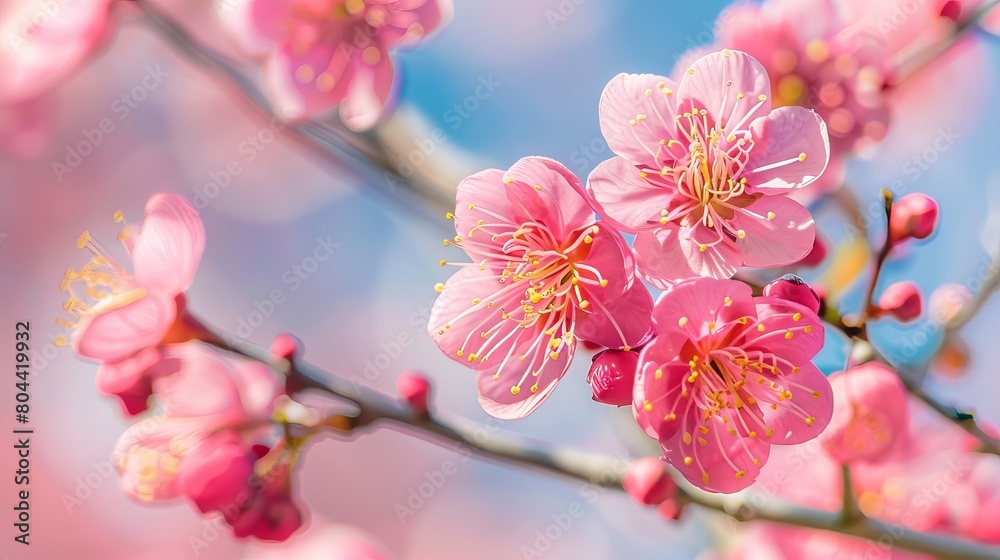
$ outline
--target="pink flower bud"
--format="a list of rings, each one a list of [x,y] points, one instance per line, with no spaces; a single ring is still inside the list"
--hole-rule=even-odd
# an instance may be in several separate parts
[[[289,334],[285,333],[281,333],[275,337],[271,344],[270,349],[271,353],[277,356],[285,359],[291,361],[300,355],[300,343],[296,338]]]
[[[813,289],[800,278],[792,274],[786,274],[780,278],[771,282],[764,287],[763,292],[763,296],[778,298],[795,303],[800,304],[818,314],[820,307],[820,298]]]
[[[176,478],[179,492],[193,502],[201,512],[222,511],[239,507],[238,498],[250,494],[249,486],[253,472],[254,463],[260,458],[261,453],[246,441],[231,433],[207,439],[184,459],[183,467]]]
[[[830,423],[819,439],[828,453],[835,459],[841,462],[860,460],[873,461],[885,456],[897,440],[906,437],[908,430],[908,401],[906,389],[896,374],[886,366],[877,362],[868,362],[833,375],[830,380],[834,396],[834,412]]]
[[[633,387],[636,374],[638,361],[638,353],[634,351],[606,350],[594,356],[588,376],[588,381],[591,385],[593,394],[593,400],[604,404],[619,406],[632,405]]]
[[[828,249],[826,244],[818,233],[814,238],[812,249],[800,262],[800,264],[807,267],[817,267],[825,260],[828,254]]]
[[[886,288],[878,302],[878,306],[882,311],[891,315],[900,321],[905,322],[916,320],[922,314],[922,298],[919,288],[915,283],[908,281],[894,283]]]
[[[399,376],[397,383],[397,389],[401,398],[406,401],[416,414],[427,414],[430,388],[430,383],[424,376],[413,372],[405,372]]]
[[[896,242],[910,238],[925,239],[933,233],[937,224],[939,211],[937,202],[932,198],[926,195],[918,193],[914,193],[905,196],[896,201],[893,205],[889,226],[891,239]]]
[[[630,465],[623,479],[623,486],[626,492],[637,502],[643,505],[658,505],[676,496],[677,487],[670,475],[665,464],[660,459],[653,457],[646,457],[636,461]]]

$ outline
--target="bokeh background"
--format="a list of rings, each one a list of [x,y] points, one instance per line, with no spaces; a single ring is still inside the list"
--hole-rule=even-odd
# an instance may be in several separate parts
[[[96,367],[53,345],[64,295],[57,289],[64,270],[86,260],[73,243],[85,228],[110,244],[117,230],[110,217],[117,209],[138,220],[147,197],[162,190],[201,200],[209,244],[188,299],[195,314],[231,333],[260,309],[272,310],[248,337],[264,345],[280,332],[292,332],[304,342],[307,359],[357,382],[392,392],[398,373],[416,369],[433,378],[435,409],[497,427],[478,407],[473,373],[441,355],[424,330],[436,283],[452,272],[436,264],[458,252],[441,245],[451,224],[408,192],[359,181],[337,164],[313,154],[269,125],[226,81],[185,58],[135,14],[121,13],[121,27],[103,52],[55,91],[49,111],[54,133],[34,157],[0,156],[0,290],[3,294],[0,359],[11,366],[14,322],[30,321],[36,355],[31,380],[31,547],[12,545],[14,378],[9,367],[0,382],[0,555],[15,559],[238,559],[268,546],[237,541],[182,503],[152,507],[133,503],[119,491],[109,452],[127,424],[113,401],[97,394],[92,383]],[[557,158],[582,177],[610,154],[600,134],[596,106],[604,84],[618,72],[668,73],[684,50],[711,43],[714,20],[726,2],[579,0],[457,1],[453,22],[420,49],[397,56],[402,76],[396,122],[424,140],[438,127],[447,139],[433,153],[457,176],[486,167],[506,167],[525,154]],[[308,452],[298,474],[299,496],[312,512],[313,524],[350,524],[376,537],[398,559],[517,559],[557,517],[578,503],[584,513],[542,552],[545,558],[694,558],[733,526],[692,508],[680,522],[667,522],[617,493],[584,494],[579,484],[474,460],[405,435],[383,430],[351,442],[317,441]],[[878,201],[878,188],[896,184],[897,194],[920,191],[936,196],[943,210],[937,237],[892,260],[884,282],[912,278],[928,293],[946,281],[967,285],[973,292],[1000,246],[1000,175],[996,162],[1000,42],[980,33],[912,89],[924,105],[909,112],[903,99],[887,140],[848,167],[851,187],[866,210]],[[592,402],[585,377],[589,359],[583,353],[545,407],[523,421],[502,423],[503,430],[625,457],[656,453],[631,424],[631,413]],[[992,361],[1000,303],[993,302],[965,331],[973,353],[970,368],[960,377],[931,374],[929,390],[1000,422],[999,377]],[[932,352],[941,328],[927,319],[907,328],[884,326],[872,334],[890,356],[917,364]],[[116,125],[72,171],[58,175],[52,168],[106,116]],[[225,50],[209,12],[193,0],[169,6],[206,41]],[[337,246],[294,290],[284,274],[312,256],[321,240]],[[852,233],[840,213],[824,205],[816,209],[824,233],[836,246]],[[144,98],[122,118],[115,101],[141,84],[150,71],[159,76]],[[446,461],[457,461],[457,471],[428,497],[412,498]],[[828,374],[843,366],[844,349],[833,339],[818,361]],[[838,285],[845,308],[859,300],[860,282]],[[220,180],[229,161],[238,161],[241,173]],[[279,305],[263,303],[276,288],[287,298]],[[865,216],[876,233],[883,227],[876,211]],[[485,81],[493,91],[476,99],[476,88]],[[252,135],[262,147],[245,150]],[[401,519],[400,505],[414,510]]]

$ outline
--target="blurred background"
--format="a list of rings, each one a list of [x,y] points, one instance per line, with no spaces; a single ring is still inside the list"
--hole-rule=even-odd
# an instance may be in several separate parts
[[[443,356],[424,331],[436,284],[452,273],[437,263],[458,253],[440,242],[454,233],[442,212],[374,173],[365,182],[271,126],[229,83],[185,57],[135,13],[121,13],[121,24],[103,52],[54,91],[46,112],[53,134],[34,154],[0,155],[0,287],[3,293],[0,357],[10,365],[15,321],[31,321],[35,355],[31,383],[31,547],[12,544],[14,390],[9,367],[0,387],[0,518],[3,554],[12,559],[237,559],[274,547],[238,541],[183,503],[148,507],[125,498],[110,463],[110,452],[127,423],[113,400],[100,396],[93,387],[95,366],[54,345],[64,294],[58,288],[64,270],[85,261],[73,243],[84,229],[111,244],[117,229],[111,217],[116,210],[137,221],[150,194],[169,191],[190,198],[201,210],[209,240],[189,298],[193,312],[214,326],[266,344],[279,332],[292,332],[304,342],[306,359],[354,381],[392,393],[398,373],[416,369],[433,379],[435,409],[481,422],[488,433],[500,424],[479,410],[473,372]],[[421,150],[455,178],[488,167],[505,168],[525,154],[559,159],[581,177],[611,154],[600,133],[596,106],[605,83],[620,71],[667,74],[684,51],[712,43],[715,18],[726,3],[592,0],[457,1],[453,22],[422,46],[396,58],[401,78],[391,137],[406,157]],[[548,558],[695,558],[732,526],[692,507],[680,522],[668,522],[616,492],[587,493],[579,484],[482,462],[386,429],[351,442],[316,441],[300,465],[297,490],[316,524],[333,523],[359,527],[399,559],[521,559],[529,546]],[[902,102],[886,140],[848,165],[848,178],[875,235],[881,228],[878,189],[890,186],[935,196],[943,209],[937,236],[890,261],[884,281],[914,279],[927,294],[948,281],[976,291],[1000,244],[1000,179],[995,152],[1000,41],[976,33],[931,80],[918,84],[923,109],[908,112]],[[590,357],[583,352],[548,404],[523,421],[501,423],[503,430],[627,458],[657,452],[632,425],[631,413],[592,402],[585,378]],[[1000,304],[994,301],[965,330],[972,360],[959,375],[931,371],[930,391],[1000,423],[999,377],[990,359]],[[890,357],[905,363],[926,361],[939,341],[941,328],[929,318],[907,327],[880,326],[872,335]],[[210,11],[192,0],[169,7],[205,41],[225,50]],[[54,168],[106,117],[115,125],[78,164],[61,173]],[[835,247],[853,234],[840,212],[823,204],[815,208],[822,231]],[[285,282],[286,272],[304,266],[323,242],[337,247],[296,285]],[[827,374],[844,367],[844,347],[834,339],[817,361]],[[575,504],[584,512],[552,540],[543,531]],[[858,304],[862,281],[836,279],[844,307]],[[427,485],[449,460],[458,468],[427,496]],[[121,100],[139,87],[146,91],[122,117]],[[286,295],[283,304],[268,301],[275,289]],[[820,268],[809,279],[829,279]]]

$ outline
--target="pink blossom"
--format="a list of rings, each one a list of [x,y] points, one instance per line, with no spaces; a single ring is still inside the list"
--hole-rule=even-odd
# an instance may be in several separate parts
[[[436,289],[442,292],[434,304],[428,328],[437,345],[450,357],[479,371],[478,385],[481,405],[490,414],[500,418],[520,418],[530,413],[547,398],[569,367],[580,338],[611,348],[627,349],[641,342],[650,328],[651,296],[634,274],[635,263],[622,236],[612,228],[597,223],[580,181],[560,163],[541,157],[527,157],[517,162],[506,172],[492,168],[465,179],[458,187],[455,217],[456,238],[444,242],[464,249],[472,261]]]
[[[769,283],[763,288],[763,296],[782,299],[804,306],[815,313],[819,313],[822,301],[820,297],[807,283],[797,276],[793,274],[786,274],[780,278]]]
[[[793,263],[806,256],[813,247],[814,225],[808,211],[785,195],[814,181],[825,168],[830,154],[825,124],[814,112],[798,107],[772,108],[767,71],[746,53],[728,50],[707,55],[693,63],[678,84],[661,76],[620,74],[605,87],[600,106],[601,128],[616,157],[600,164],[589,177],[589,189],[604,219],[623,230],[638,233],[633,246],[640,268],[651,282],[662,288],[671,281],[692,276],[728,278],[741,266],[772,267]]]
[[[426,377],[420,374],[411,372],[405,372],[397,379],[397,389],[400,396],[410,407],[413,412],[417,414],[427,414],[430,389],[430,382]]]
[[[58,2],[47,0],[13,0],[5,3],[4,8],[0,13],[0,64],[0,104],[29,100],[54,87],[66,79],[69,74],[77,69],[81,64],[110,33],[109,7],[112,0],[67,0]]]
[[[891,238],[895,243],[909,238],[918,239],[924,239],[933,234],[937,226],[939,211],[937,202],[931,197],[920,193],[913,193],[904,196],[893,204],[889,225]]]
[[[72,346],[79,355],[100,361],[117,362],[126,359],[143,349],[163,343],[173,329],[172,339],[178,341],[190,339],[190,325],[183,314],[183,292],[191,284],[205,244],[205,233],[200,217],[187,201],[175,195],[161,193],[149,198],[142,224],[127,224],[120,211],[115,214],[115,221],[126,225],[118,236],[131,258],[131,266],[117,259],[85,230],[77,241],[77,247],[91,252],[94,256],[79,270],[69,269],[60,287],[70,295],[64,308],[78,317],[77,323],[60,321],[61,325],[72,328]],[[59,337],[55,343],[65,344],[65,338]]]
[[[918,319],[922,313],[922,297],[918,286],[910,281],[903,281],[892,284],[885,289],[878,301],[878,305],[880,312],[891,316],[900,321],[907,322]]]
[[[121,485],[126,494],[143,501],[172,499],[182,495],[177,483],[179,474],[186,468],[186,458],[209,439],[225,435],[248,437],[257,428],[266,428],[270,423],[275,401],[283,392],[282,382],[274,372],[259,363],[229,358],[200,341],[163,347],[157,367],[159,372],[152,381],[152,389],[162,405],[162,414],[145,419],[129,428],[120,438],[114,450],[115,463],[121,473]]]
[[[234,7],[224,3],[220,9],[220,19],[230,27],[234,37],[249,54],[267,56],[264,78],[281,114],[292,121],[307,118],[339,104],[341,119],[353,129],[367,129],[377,121],[393,85],[393,64],[389,54],[392,49],[413,47],[449,19],[452,9],[451,0],[247,0]]]
[[[639,352],[635,350],[626,351],[608,349],[597,354],[593,357],[587,379],[591,386],[594,401],[615,406],[625,406],[631,404],[632,400],[633,387],[637,369]]]
[[[295,539],[280,547],[270,546],[264,548],[259,546],[250,548],[249,553],[242,558],[246,560],[389,560],[394,558],[381,543],[357,527],[332,524],[314,520],[309,528]]]
[[[637,502],[643,505],[659,505],[674,498],[677,492],[677,487],[666,467],[660,460],[654,457],[646,457],[636,461],[629,466],[627,471],[623,478],[623,487],[627,494]]]
[[[908,437],[909,410],[907,392],[897,375],[885,365],[875,362],[869,362],[834,375],[830,379],[834,397],[834,409],[830,424],[820,438],[827,452],[838,461],[845,463],[857,460],[871,461],[880,459],[898,442]]]
[[[754,297],[749,287],[739,281],[700,278],[681,282],[661,295],[652,313],[657,337],[642,350],[634,397],[635,416],[648,435],[658,439],[666,460],[697,486],[713,492],[733,492],[751,485],[768,457],[771,445],[798,444],[815,438],[828,425],[834,407],[830,384],[810,360],[822,348],[824,328],[815,313],[803,306],[778,298]]]

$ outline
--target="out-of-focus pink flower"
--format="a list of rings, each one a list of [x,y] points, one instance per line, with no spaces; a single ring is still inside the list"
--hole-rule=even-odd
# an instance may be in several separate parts
[[[580,181],[560,163],[539,156],[520,159],[506,172],[492,168],[469,177],[458,186],[454,241],[444,240],[465,250],[472,261],[437,289],[442,292],[434,304],[429,322],[429,333],[448,356],[480,371],[478,382],[481,406],[490,414],[506,420],[526,416],[546,399],[569,367],[579,339],[591,340],[609,348],[629,349],[644,340],[650,328],[651,295],[635,274],[633,257],[621,235],[610,227],[598,225]]]
[[[810,560],[818,558],[877,558],[881,560],[934,560],[933,557],[895,549],[883,544],[829,532],[797,528],[767,523],[750,524],[740,538],[738,546],[733,554],[724,558],[728,560]]]
[[[818,313],[821,305],[821,298],[807,283],[797,276],[793,274],[786,274],[780,278],[771,282],[764,287],[763,294],[765,297],[782,299],[788,301],[801,305],[809,309],[814,313]]]
[[[899,321],[906,322],[916,320],[921,316],[923,304],[920,289],[915,283],[908,281],[903,281],[892,284],[886,288],[878,301],[878,306],[881,311],[892,316]]]
[[[662,461],[654,457],[646,457],[636,461],[631,464],[623,478],[623,486],[625,490],[634,500],[643,505],[658,505],[668,500],[672,500],[676,495],[677,487]]]
[[[891,239],[896,243],[909,238],[924,239],[930,236],[935,230],[938,219],[939,211],[937,202],[929,196],[919,193],[913,193],[904,196],[893,204],[889,225]]]
[[[152,381],[153,392],[161,402],[163,414],[142,420],[132,426],[121,436],[114,450],[115,463],[121,474],[121,485],[126,494],[143,501],[164,500],[182,496],[177,484],[178,476],[186,466],[185,459],[209,439],[228,434],[248,441],[251,436],[270,426],[275,400],[283,393],[282,382],[274,372],[261,364],[240,359],[232,359],[200,341],[162,347],[157,376]]]
[[[954,283],[944,283],[932,292],[929,303],[929,309],[931,317],[939,324],[947,323],[956,317],[973,298],[973,295],[965,285]]]
[[[588,187],[603,217],[618,228],[638,234],[633,245],[641,272],[661,289],[672,281],[693,276],[730,278],[739,266],[772,267],[793,263],[806,256],[813,246],[814,224],[808,211],[785,195],[815,180],[825,169],[830,151],[824,122],[816,113],[800,107],[773,108],[766,69],[745,53],[727,50],[707,55],[693,63],[678,83],[661,76],[620,74],[611,80],[600,99],[601,129],[611,149],[619,155],[599,165],[590,176]]]
[[[827,452],[840,463],[847,463],[857,460],[874,461],[884,456],[898,440],[908,438],[909,420],[908,396],[904,386],[896,374],[885,365],[875,362],[868,362],[834,375],[830,379],[834,397],[834,408],[831,422],[820,438]]]
[[[38,96],[61,82],[83,62],[110,33],[109,8],[112,0],[14,0],[6,3],[0,14],[0,68],[0,104],[24,101]]]
[[[982,27],[987,31],[995,35],[1000,35],[1000,8],[993,8],[981,23]]]
[[[814,239],[813,247],[807,255],[802,259],[801,264],[808,267],[816,267],[822,264],[828,254],[827,244],[818,233]]]
[[[152,381],[160,371],[170,371],[171,366],[159,368],[162,355],[160,346],[151,346],[141,350],[134,355],[118,362],[103,362],[98,368],[95,380],[95,385],[100,393],[111,396],[117,396],[121,401],[124,411],[132,417],[147,410],[149,397],[153,394]]]
[[[633,386],[636,374],[639,353],[634,350],[627,351],[621,350],[606,350],[594,355],[587,379],[592,388],[593,400],[605,404],[617,406],[625,406],[632,403]]]
[[[642,349],[634,396],[635,418],[649,435],[658,439],[667,461],[695,485],[713,492],[733,492],[751,485],[769,456],[770,446],[803,443],[819,435],[831,418],[833,403],[831,385],[810,360],[823,345],[823,326],[814,312],[803,306],[779,298],[753,297],[750,287],[740,282],[714,279],[694,279],[682,282],[662,294],[653,311],[656,338]]]
[[[250,55],[267,55],[265,77],[280,114],[291,120],[307,118],[339,104],[341,117],[345,124],[358,130],[370,127],[377,121],[388,98],[393,84],[393,67],[390,50],[414,46],[449,19],[452,9],[451,0],[249,0],[238,4],[220,3],[220,18],[231,30],[234,37]]]
[[[149,198],[142,224],[127,224],[120,211],[115,214],[115,222],[126,224],[119,237],[131,259],[131,267],[120,262],[86,231],[77,239],[77,247],[94,253],[92,259],[78,270],[69,269],[60,287],[70,295],[64,308],[78,317],[77,324],[60,320],[61,325],[73,329],[72,342],[75,352],[84,357],[107,362],[122,361],[143,349],[166,342],[190,339],[190,326],[183,315],[183,292],[191,284],[205,244],[205,232],[200,217],[186,200],[175,195],[161,193]],[[55,344],[65,344],[66,340],[60,336]],[[168,337],[173,328],[175,336]]]
[[[427,414],[428,410],[428,402],[430,391],[430,383],[426,377],[420,374],[411,372],[405,372],[399,376],[397,383],[397,389],[400,396],[410,407],[417,414]]]
[[[744,51],[761,61],[770,75],[775,106],[802,106],[816,110],[828,126],[832,151],[837,158],[882,138],[890,115],[881,91],[885,80],[882,70],[885,45],[876,28],[864,20],[844,20],[837,12],[836,0],[770,0],[762,4],[738,3],[719,18],[721,25],[716,37],[719,44]]]

